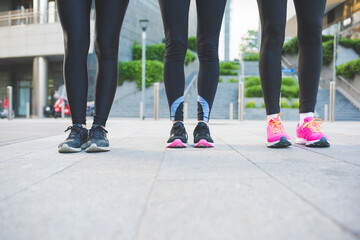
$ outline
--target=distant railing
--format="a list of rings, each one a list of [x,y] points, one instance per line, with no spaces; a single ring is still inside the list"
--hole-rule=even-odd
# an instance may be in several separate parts
[[[5,12],[0,12],[0,27],[7,27],[23,25],[36,24],[40,24],[55,23],[59,22],[58,14],[56,9],[51,9],[47,11],[43,12],[35,11],[32,9],[25,9],[21,10],[17,10]],[[94,19],[95,17],[95,12],[93,9],[91,12],[90,19]]]

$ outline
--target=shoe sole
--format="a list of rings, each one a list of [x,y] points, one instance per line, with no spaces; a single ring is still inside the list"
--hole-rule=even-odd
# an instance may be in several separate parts
[[[201,139],[198,143],[194,143],[194,147],[197,148],[210,148],[215,146],[214,143],[211,143],[204,139]]]
[[[88,153],[101,152],[105,152],[110,151],[110,147],[101,147],[97,146],[97,144],[96,143],[92,143],[89,147],[86,148],[86,152]]]
[[[285,137],[281,137],[279,141],[269,142],[267,142],[267,147],[270,148],[285,148],[292,145],[290,141]]]
[[[305,139],[301,138],[297,138],[295,139],[295,143],[302,145],[304,145],[308,147],[329,147],[330,145],[330,141],[329,143],[325,137],[322,137],[320,140],[308,141]]]
[[[59,149],[58,147],[58,152],[61,153],[75,153],[80,152],[84,149],[86,148],[86,143],[85,143],[79,148],[75,148],[71,147],[66,144],[63,144]]]
[[[187,144],[182,142],[180,139],[175,139],[175,140],[167,145],[167,148],[186,148],[187,146]]]

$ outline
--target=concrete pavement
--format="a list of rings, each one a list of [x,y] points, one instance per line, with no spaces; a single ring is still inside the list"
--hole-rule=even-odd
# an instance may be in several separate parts
[[[187,239],[342,239],[360,239],[360,122],[345,122],[325,123],[324,129],[333,144],[329,149],[316,149],[295,145],[286,149],[269,149],[265,147],[265,121],[243,121],[215,120],[211,122],[211,131],[217,147],[210,149],[195,149],[191,146],[186,149],[168,149],[164,148],[170,129],[170,123],[166,119],[161,121],[111,118],[107,126],[112,149],[109,153],[91,154],[84,152],[73,154],[58,154],[56,145],[68,135],[63,132],[69,124],[69,119],[0,120],[0,239]],[[295,140],[295,122],[285,122],[285,127],[291,138]],[[188,120],[186,124],[191,143],[195,120]]]

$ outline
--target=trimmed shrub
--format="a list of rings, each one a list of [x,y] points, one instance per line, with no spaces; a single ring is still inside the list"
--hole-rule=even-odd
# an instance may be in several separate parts
[[[334,41],[332,40],[328,40],[330,41],[325,42],[322,44],[323,48],[323,65],[328,65],[332,62],[333,58],[333,49]]]
[[[188,49],[189,49],[194,52],[197,52],[196,45],[196,37],[194,36],[190,37],[188,39]]]
[[[262,89],[260,85],[255,85],[257,86],[252,86],[246,89],[245,93],[245,97],[262,97]]]
[[[220,69],[233,70],[239,70],[240,68],[239,63],[237,62],[222,62],[219,64],[220,68]]]
[[[282,97],[280,102],[281,108],[291,108],[291,106],[288,100],[284,97]]]
[[[262,108],[265,108],[265,103],[263,101],[262,105]]]
[[[292,103],[292,108],[298,109],[299,107],[299,100],[297,100]]]
[[[243,61],[259,61],[259,53],[245,53],[245,56],[243,57]]]
[[[219,78],[219,81],[217,82],[222,83],[224,82],[223,78]]]
[[[244,80],[246,82],[253,79],[257,79],[260,80],[260,77],[256,76],[251,76],[249,77],[245,77]]]
[[[290,86],[294,86],[298,85],[297,80],[295,78],[289,77],[285,77],[283,78],[282,79],[282,85]]]
[[[255,101],[249,101],[245,106],[245,108],[256,108],[256,104]]]
[[[124,81],[136,81],[136,84],[139,89],[141,89],[142,81],[142,61],[132,61],[128,62],[119,62],[119,80],[118,85],[122,85]],[[145,86],[147,87],[151,86],[154,82],[158,82],[163,81],[163,63],[159,61],[149,60],[147,61],[146,62],[146,77]]]
[[[228,80],[228,83],[238,83],[239,81],[239,79],[233,78],[232,78]]]
[[[195,55],[190,51],[188,49],[185,57],[185,61],[184,62],[185,66],[188,66],[191,62],[195,61],[196,58]]]
[[[254,86],[261,85],[260,78],[258,78],[252,77],[254,78],[250,78],[246,80],[245,84],[245,88],[248,88]]]
[[[299,38],[295,37],[291,39],[283,45],[282,53],[285,54],[297,54],[299,50],[298,43],[298,39]]]
[[[159,61],[164,62],[165,46],[165,44],[156,44],[152,45],[147,45],[146,48],[146,59],[149,60],[155,60]],[[132,52],[133,60],[142,60],[142,46],[140,45],[136,42],[135,41],[132,47]],[[187,50],[184,63],[187,66],[197,58],[195,56],[191,51]]]
[[[359,57],[358,59],[348,62],[339,66],[337,66],[336,71],[337,75],[340,75],[347,79],[353,79],[356,74],[360,74],[360,58]]]
[[[238,75],[238,72],[232,71],[233,70],[224,69],[220,69],[220,75],[227,76],[234,76]]]
[[[287,98],[298,98],[299,96],[299,86],[290,86],[282,85],[281,88],[281,96]]]
[[[360,54],[360,40],[356,39],[342,38],[339,39],[339,44],[343,46],[348,48],[352,48],[353,50],[359,54]]]
[[[154,45],[147,45],[146,48],[146,59],[149,60],[155,60],[163,62],[164,60],[165,49],[165,45],[163,44],[156,44]],[[133,60],[142,60],[142,46],[135,42],[132,47],[132,52]]]

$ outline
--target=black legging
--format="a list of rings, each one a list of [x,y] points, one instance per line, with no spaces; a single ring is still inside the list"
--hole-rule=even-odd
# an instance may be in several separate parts
[[[87,60],[90,42],[90,13],[92,0],[57,0],[58,11],[64,34],[65,44],[64,69],[64,76],[67,93],[73,124],[85,124],[86,120],[87,96],[88,89]],[[95,34],[95,48],[98,65],[95,86],[95,107],[94,124],[105,126],[111,107],[114,97],[117,85],[119,36],[123,20],[129,0],[95,0],[96,13]]]
[[[300,93],[300,105],[299,109],[300,113],[313,112],[315,107],[322,64],[322,22],[326,0],[294,0],[298,23],[299,61],[298,73]],[[281,82],[282,73],[281,70],[281,55],[285,33],[286,16],[287,0],[258,0],[258,4],[262,28],[262,38],[259,65],[262,88],[267,114],[275,114],[280,112],[279,100],[280,96]]]
[[[187,49],[188,33],[188,19],[190,0],[159,0],[161,9],[165,33],[165,46],[164,79],[168,101],[170,109],[171,120],[176,121],[183,121],[183,109],[185,79],[184,74],[184,61]],[[197,8],[197,51],[200,63],[198,79],[198,120],[208,121],[210,112],[214,99],[217,87],[219,76],[219,67],[218,50],[219,36],[226,0],[196,0]]]

